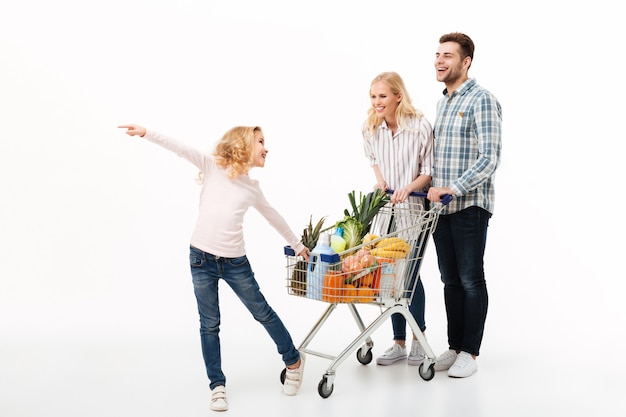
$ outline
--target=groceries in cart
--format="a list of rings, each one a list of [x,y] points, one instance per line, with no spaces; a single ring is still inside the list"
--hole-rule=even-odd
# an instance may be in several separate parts
[[[345,217],[329,228],[324,228],[325,218],[320,219],[314,226],[312,216],[307,228],[303,232],[303,240],[312,253],[308,262],[298,257],[290,247],[286,246],[284,251],[287,262],[287,277],[289,294],[328,303],[326,309],[298,348],[302,353],[332,360],[318,385],[318,393],[325,399],[333,393],[337,367],[352,353],[356,353],[357,360],[364,365],[369,364],[373,358],[372,349],[374,345],[371,335],[394,314],[403,315],[427,356],[419,367],[419,375],[426,381],[433,379],[435,374],[434,366],[436,357],[408,308],[411,303],[422,261],[424,257],[430,236],[436,227],[439,216],[444,206],[450,202],[452,196],[445,196],[440,203],[434,203],[427,209],[422,205],[426,193],[411,193],[411,198],[401,203],[393,204],[376,192],[363,196],[357,202],[354,193],[349,194],[352,212],[345,210]],[[334,310],[341,307],[349,310],[360,332],[340,353],[333,355],[309,347]],[[381,314],[367,326],[358,311],[361,306],[371,305],[380,308]],[[344,237],[345,247],[337,240],[337,236]],[[286,380],[284,369],[280,381]]]
[[[291,271],[288,281],[290,294],[301,296],[306,296],[307,291],[306,278],[307,276],[308,262],[301,258],[295,256],[295,252],[291,247],[287,246],[285,248],[285,255],[294,262],[290,269]],[[308,226],[304,228],[301,239],[302,243],[312,252],[317,243],[325,221],[325,217],[320,218],[316,223],[314,227],[311,215]]]
[[[331,303],[372,303],[381,301],[381,299],[403,297],[405,269],[412,256],[412,241],[417,234],[414,229],[415,221],[409,217],[421,212],[413,207],[391,204],[389,195],[383,191],[376,190],[367,194],[359,193],[358,200],[354,191],[348,194],[351,209],[344,210],[344,217],[329,228],[323,229],[326,218],[322,218],[314,225],[311,217],[309,224],[303,231],[302,240],[312,253],[308,262],[298,258],[290,247],[285,247],[288,263],[288,289],[290,294]]]

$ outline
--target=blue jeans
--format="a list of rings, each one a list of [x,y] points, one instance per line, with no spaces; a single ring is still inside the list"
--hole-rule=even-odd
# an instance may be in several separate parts
[[[426,331],[425,318],[425,291],[421,280],[418,275],[418,281],[416,285],[412,300],[408,307],[411,314],[417,323],[422,332]],[[392,326],[394,337],[393,341],[400,340],[405,341],[407,336],[406,327],[406,319],[401,313],[395,313],[391,315]],[[412,288],[412,283],[411,281],[408,288]]]
[[[422,333],[426,330],[425,317],[425,293],[422,281],[419,275],[420,264],[425,252],[424,239],[429,238],[422,230],[417,237],[417,241],[410,258],[411,260],[408,264],[411,269],[410,271],[411,275],[408,284],[404,287],[412,289],[414,284],[416,285],[411,298],[411,302],[408,307],[412,316],[416,321]],[[406,341],[407,332],[406,331],[406,319],[401,313],[394,313],[391,317],[394,341],[402,340]],[[414,282],[417,278],[417,283]],[[409,296],[409,293],[404,296]]]
[[[221,356],[219,332],[220,328],[220,315],[218,295],[218,283],[221,278],[228,284],[258,322],[262,324],[275,343],[284,363],[288,366],[297,363],[300,356],[288,331],[274,310],[270,307],[262,293],[246,256],[234,258],[226,258],[213,255],[202,251],[194,247],[190,247],[190,266],[200,319],[200,331],[202,352],[211,389],[221,385],[226,385],[226,378],[221,369]]]
[[[473,206],[452,214],[440,216],[433,238],[436,247],[439,268],[444,286],[444,296],[448,325],[448,348],[467,352],[478,357],[483,336],[488,306],[488,296],[483,264],[488,225],[491,214],[482,208]]]

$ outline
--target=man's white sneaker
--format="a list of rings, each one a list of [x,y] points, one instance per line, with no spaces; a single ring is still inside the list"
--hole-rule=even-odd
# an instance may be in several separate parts
[[[426,355],[424,350],[418,340],[413,339],[410,352],[408,356],[408,365],[415,366],[419,366],[425,359]]]
[[[379,356],[376,361],[378,365],[389,365],[401,360],[407,359],[406,348],[396,343],[394,343],[392,347],[386,350],[383,355]]]
[[[435,361],[434,368],[435,371],[443,371],[447,370],[454,364],[457,357],[457,354],[455,350],[450,349],[438,356]]]
[[[305,361],[305,355],[300,351],[300,363],[299,367],[295,369],[291,369],[287,368],[286,371],[285,378],[283,386],[283,390],[285,394],[291,396],[296,395],[301,385],[303,377]]]
[[[469,353],[462,351],[458,355],[453,365],[449,368],[448,373],[449,377],[462,378],[468,377],[477,371],[477,364],[475,359]]]
[[[228,403],[226,397],[225,387],[220,385],[216,387],[212,390],[212,394],[211,398],[210,409],[214,411],[228,411]]]

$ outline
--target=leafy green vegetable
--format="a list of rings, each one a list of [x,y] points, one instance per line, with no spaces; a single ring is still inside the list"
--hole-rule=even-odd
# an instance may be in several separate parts
[[[373,219],[377,215],[381,208],[385,206],[390,201],[390,197],[386,192],[379,189],[377,189],[363,196],[364,195],[359,191],[359,201],[357,205],[355,190],[348,194],[352,210],[351,214],[347,209],[344,212],[345,216],[350,216],[357,220],[362,226],[359,238],[360,239],[368,233],[369,233]]]
[[[361,244],[363,234],[362,233],[362,224],[355,218],[351,216],[346,215],[343,220],[337,222],[335,227],[339,227],[343,228],[343,238],[346,242],[346,249],[352,248]]]
[[[365,195],[359,192],[359,198],[358,203],[355,194],[355,190],[348,194],[352,211],[351,212],[347,209],[344,210],[344,218],[335,224],[335,228],[339,227],[343,228],[343,237],[346,242],[346,249],[360,245],[364,236],[369,232],[373,220],[381,208],[387,204],[390,200],[389,195],[385,192],[377,189]]]

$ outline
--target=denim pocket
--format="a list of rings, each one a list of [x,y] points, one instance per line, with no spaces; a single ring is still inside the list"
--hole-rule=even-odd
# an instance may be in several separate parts
[[[229,263],[234,267],[239,267],[246,266],[248,263],[247,256],[243,256],[234,258],[228,258],[227,261]]]
[[[192,247],[190,248],[190,252],[189,259],[191,268],[192,267],[198,267],[202,266],[203,262],[203,259],[201,255],[200,251]]]

